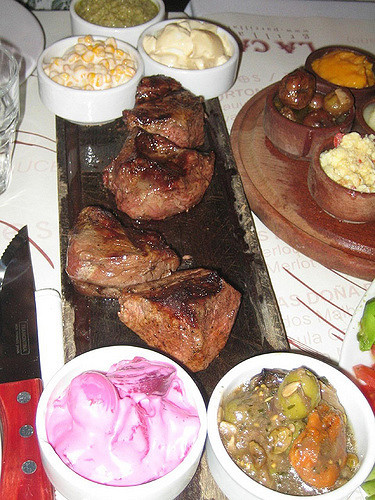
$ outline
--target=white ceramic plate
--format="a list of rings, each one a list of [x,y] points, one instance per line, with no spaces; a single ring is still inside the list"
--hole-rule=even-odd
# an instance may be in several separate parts
[[[363,312],[365,304],[369,299],[375,296],[375,280],[374,280],[358,304],[347,329],[341,352],[339,365],[350,374],[354,376],[353,367],[358,364],[363,364],[368,366],[372,365],[374,361],[371,355],[370,351],[361,351],[359,348],[359,344],[357,338],[357,334],[359,330],[359,325]]]
[[[8,47],[20,63],[20,84],[32,73],[36,66],[39,56],[43,50],[45,41],[42,28],[35,16],[25,7],[14,0],[0,0],[0,42]]]
[[[363,312],[365,304],[369,299],[375,296],[375,279],[361,299],[355,310],[346,332],[341,352],[339,363],[340,367],[344,369],[348,374],[354,377],[353,366],[359,364],[363,364],[369,366],[375,363],[369,351],[361,351],[359,348],[359,344],[357,338],[357,334],[359,330],[359,325]],[[366,495],[361,488],[358,488],[350,499],[356,500],[365,499]]]

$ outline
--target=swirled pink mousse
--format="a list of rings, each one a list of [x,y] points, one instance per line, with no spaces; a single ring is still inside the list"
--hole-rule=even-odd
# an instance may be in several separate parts
[[[46,419],[47,436],[49,442],[63,461],[72,469],[83,477],[105,485],[127,486],[140,484],[159,478],[172,470],[185,458],[196,439],[200,428],[200,422],[196,408],[190,403],[181,380],[176,374],[175,368],[168,363],[151,361],[136,356],[133,360],[124,360],[112,366],[106,374],[96,371],[87,371],[73,379],[65,391],[57,399],[49,401]]]

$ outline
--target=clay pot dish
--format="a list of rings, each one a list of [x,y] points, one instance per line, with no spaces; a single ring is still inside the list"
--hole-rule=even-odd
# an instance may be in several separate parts
[[[264,130],[267,137],[278,150],[289,157],[309,160],[314,149],[320,145],[326,140],[334,136],[339,132],[346,133],[350,131],[355,115],[354,108],[350,111],[348,115],[342,123],[329,127],[322,127],[318,128],[305,125],[292,121],[282,115],[277,109],[274,103],[274,98],[278,91],[278,83],[269,88],[266,98],[263,121]]]
[[[312,65],[313,61],[320,58],[327,53],[339,50],[347,51],[364,56],[373,64],[373,71],[375,74],[375,56],[372,54],[364,50],[342,45],[334,45],[320,48],[312,52],[307,58],[305,62],[305,69],[314,75],[316,79],[317,90],[324,93],[327,93],[340,86],[344,88],[344,86],[335,84],[321,77],[313,70]],[[356,105],[374,95],[375,91],[375,85],[371,85],[373,86],[362,88],[345,87],[351,91],[355,99],[355,103]]]
[[[320,155],[323,151],[334,148],[333,138],[323,144],[315,150],[309,166],[307,182],[310,193],[315,201],[325,212],[339,220],[352,223],[363,223],[375,221],[375,193],[365,193],[344,187],[333,180],[325,173],[320,164]]]
[[[370,111],[375,112],[375,96],[359,104],[360,105],[356,108],[355,123],[354,127],[360,134],[375,134],[375,129],[370,127],[368,122]]]

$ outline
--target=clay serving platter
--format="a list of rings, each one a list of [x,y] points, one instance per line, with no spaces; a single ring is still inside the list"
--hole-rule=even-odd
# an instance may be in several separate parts
[[[372,281],[375,277],[375,223],[358,224],[339,221],[326,213],[319,207],[310,195],[307,184],[308,160],[292,159],[279,152],[266,137],[263,128],[263,112],[267,94],[272,89],[271,85],[259,92],[244,105],[235,119],[231,132],[231,145],[247,198],[251,209],[271,231],[294,248],[325,266],[353,276]]]

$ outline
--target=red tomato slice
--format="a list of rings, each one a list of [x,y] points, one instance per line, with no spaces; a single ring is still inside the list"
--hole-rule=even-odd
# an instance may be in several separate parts
[[[371,348],[371,353],[375,360],[375,343],[374,343]]]
[[[368,386],[366,385],[361,385],[361,389],[366,398],[367,399],[375,414],[375,391]]]
[[[353,370],[356,377],[370,388],[375,391],[375,369],[371,367],[369,367],[361,364],[353,367]]]

